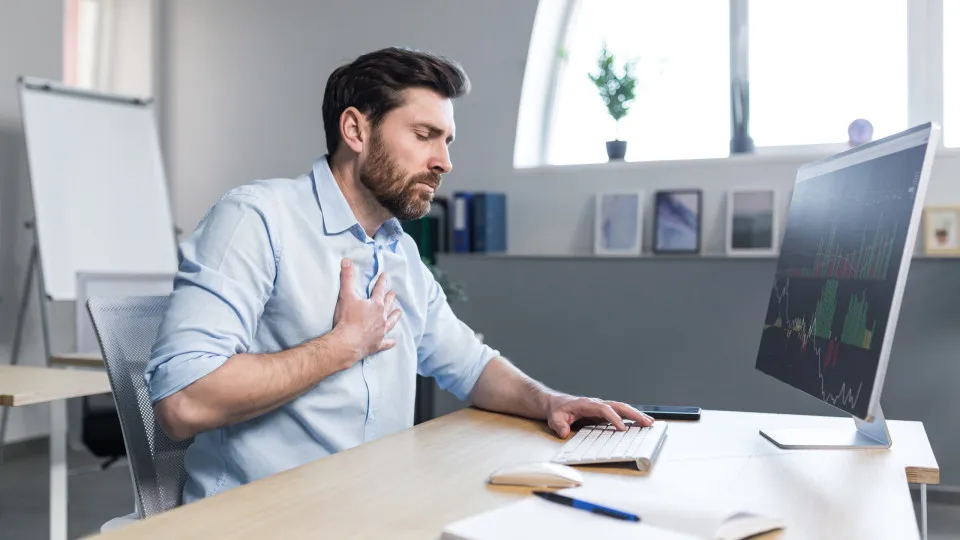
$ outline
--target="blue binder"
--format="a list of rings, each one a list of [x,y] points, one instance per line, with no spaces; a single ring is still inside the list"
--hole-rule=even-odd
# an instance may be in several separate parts
[[[474,193],[471,202],[471,216],[473,220],[472,240],[471,251],[485,253],[502,253],[507,251],[506,234],[506,197],[504,193]]]

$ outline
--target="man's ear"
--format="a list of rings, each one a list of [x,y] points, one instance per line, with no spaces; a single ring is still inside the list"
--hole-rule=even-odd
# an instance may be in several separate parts
[[[349,107],[341,114],[340,121],[340,133],[345,145],[351,149],[354,153],[361,153],[368,138],[369,131],[366,117],[356,107]]]

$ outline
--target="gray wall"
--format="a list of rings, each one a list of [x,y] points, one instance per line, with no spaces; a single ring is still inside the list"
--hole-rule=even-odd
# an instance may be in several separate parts
[[[112,4],[114,11],[105,28],[101,37],[112,44],[110,57],[103,62],[100,79],[97,84],[98,89],[114,93],[138,96],[154,96],[154,29],[155,3],[162,0],[123,0]]]
[[[484,257],[468,255],[440,255],[439,264],[467,288],[468,302],[454,305],[454,312],[485,337],[485,341],[533,377],[561,391],[637,403],[690,404],[710,409],[827,415],[842,414],[835,409],[754,369],[756,356],[776,261],[771,258],[740,260],[713,257],[616,259],[535,257]],[[940,465],[942,484],[960,486],[960,434],[954,413],[960,409],[960,331],[960,260],[916,258],[911,265],[881,404],[887,418],[922,421]],[[438,390],[436,410],[439,415],[463,406],[452,395]]]
[[[268,2],[261,0],[170,0],[165,3],[165,27],[161,37],[163,125],[167,126],[166,148],[178,224],[189,231],[222,192],[256,178],[301,174],[325,150],[321,118],[321,100],[326,78],[335,67],[364,52],[390,44],[431,50],[460,60],[473,80],[473,93],[456,104],[457,140],[451,149],[454,169],[440,190],[448,194],[457,189],[502,190],[508,194],[508,241],[510,253],[525,255],[586,254],[592,252],[592,196],[596,191],[672,187],[697,187],[704,190],[704,251],[722,252],[725,191],[732,186],[770,186],[779,190],[783,209],[799,164],[820,155],[756,157],[648,163],[631,163],[513,169],[514,143],[529,42],[537,7],[537,0],[492,0],[472,2],[437,0],[318,2],[307,0]],[[960,189],[954,179],[960,176],[960,151],[941,152],[934,166],[928,203],[960,204]],[[651,213],[647,212],[646,247],[652,230]]]
[[[63,28],[64,2],[60,0],[0,0],[0,362],[8,363],[16,322],[16,316],[33,239],[32,233],[23,227],[23,223],[32,218],[32,203],[16,85],[17,76],[25,75],[60,80],[63,75]],[[105,91],[150,96],[153,83],[153,0],[125,0],[115,4],[116,11],[104,31],[115,47],[110,62],[105,63],[99,83]],[[48,431],[48,409],[43,405],[12,410],[5,440],[14,441],[45,435]],[[53,353],[73,350],[74,341],[73,303],[59,302],[48,305]],[[36,291],[32,289],[20,360],[21,364],[44,365],[39,309]],[[79,399],[70,402],[71,425],[78,425],[80,406]]]
[[[62,52],[63,0],[0,0],[0,297],[0,363],[7,363],[14,329],[16,312],[33,237],[22,226],[33,215],[15,78],[21,75],[60,79],[62,75]],[[6,440],[18,440],[45,434],[48,430],[47,407],[31,406],[11,411]],[[21,359],[22,364],[41,365],[44,361],[41,344],[37,296],[33,292]],[[71,339],[73,331],[69,311],[55,307],[52,313],[54,339],[61,336]]]
[[[164,116],[168,170],[172,185],[177,223],[190,231],[210,205],[227,189],[257,178],[306,173],[315,159],[325,152],[320,105],[326,80],[332,69],[367,51],[393,44],[431,50],[460,60],[475,80],[473,94],[456,109],[457,140],[452,151],[456,167],[446,186],[467,185],[468,179],[483,185],[494,169],[510,168],[521,84],[536,1],[496,0],[452,3],[446,0],[319,2],[312,0],[282,0],[276,3],[259,0],[170,0],[165,3],[161,58],[161,104]]]

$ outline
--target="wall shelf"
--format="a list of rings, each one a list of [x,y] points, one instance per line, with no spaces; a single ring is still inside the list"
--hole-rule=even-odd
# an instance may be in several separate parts
[[[671,261],[684,260],[697,261],[708,260],[712,261],[717,260],[739,261],[748,260],[776,260],[780,256],[767,254],[747,255],[729,255],[724,253],[682,254],[652,254],[646,253],[636,256],[601,256],[589,254],[540,254],[482,253],[437,253],[438,258],[454,257],[459,258],[537,260],[600,260],[605,261],[666,260]],[[936,256],[921,254],[914,254],[912,258],[916,260],[939,260],[960,262],[960,256]]]

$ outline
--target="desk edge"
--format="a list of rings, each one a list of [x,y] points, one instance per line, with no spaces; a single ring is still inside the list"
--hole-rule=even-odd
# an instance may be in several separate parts
[[[69,357],[51,357],[50,364],[54,366],[62,366],[103,368],[105,365],[103,361],[90,358],[80,357],[73,358]]]
[[[908,482],[912,484],[921,484],[936,485],[940,483],[940,472],[939,468],[935,468],[914,466],[906,466],[905,469]]]

